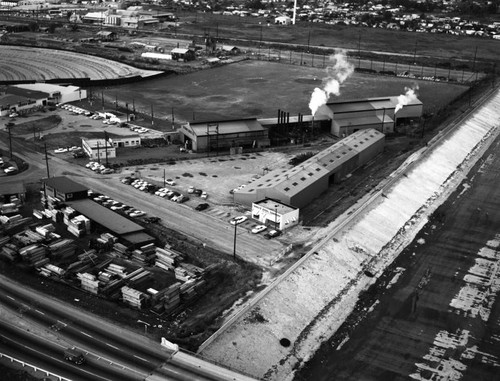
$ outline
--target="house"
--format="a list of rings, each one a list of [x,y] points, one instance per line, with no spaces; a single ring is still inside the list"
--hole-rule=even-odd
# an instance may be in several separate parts
[[[276,16],[274,23],[280,25],[289,25],[292,23],[292,19],[290,17],[286,16],[278,16],[277,18]]]
[[[195,52],[192,50],[185,48],[174,48],[171,52],[172,59],[174,60],[187,61],[194,60],[195,58]]]
[[[252,203],[252,217],[259,220],[262,224],[270,226],[272,228],[280,230],[284,230],[298,224],[299,220],[299,208],[294,207],[283,203],[281,201],[270,198],[265,198],[265,199]]]
[[[115,32],[111,31],[99,31],[96,36],[99,39],[102,41],[114,41],[117,39],[117,35]]]
[[[221,49],[224,53],[234,55],[240,54],[241,51],[240,50],[238,47],[229,45],[222,45]]]
[[[90,159],[99,160],[109,158],[116,158],[116,148],[113,144],[111,139],[106,140],[104,139],[88,139],[82,138],[82,147],[84,151]]]

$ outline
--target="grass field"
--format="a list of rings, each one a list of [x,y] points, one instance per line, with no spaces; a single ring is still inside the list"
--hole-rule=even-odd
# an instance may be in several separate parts
[[[262,32],[262,41],[271,41],[284,43],[358,50],[358,41],[362,51],[380,51],[414,55],[415,45],[417,41],[416,51],[417,55],[472,61],[477,47],[477,59],[487,61],[500,61],[499,41],[491,39],[456,36],[445,34],[439,34],[406,32],[364,27],[331,25],[315,23],[299,22],[294,26],[279,26],[272,24],[268,26],[262,18],[243,18],[236,16],[228,16],[207,14],[191,14],[181,15],[181,21],[185,21],[178,29],[178,33],[185,33],[202,35],[206,33],[221,39],[227,38],[259,40]]]
[[[179,76],[165,77],[107,89],[105,93],[111,102],[117,97],[120,104],[135,102],[136,108],[148,115],[153,104],[155,117],[170,120],[173,107],[176,122],[196,120],[216,120],[252,117],[264,118],[276,116],[278,108],[294,115],[298,113],[310,114],[308,106],[311,94],[315,87],[320,87],[327,73],[323,69],[261,61],[247,61],[242,62]],[[406,86],[419,85],[418,95],[424,104],[424,112],[435,112],[467,89],[463,86],[429,81],[417,81],[405,78],[378,76],[356,73],[342,85],[340,97],[332,97],[330,101],[403,94]]]

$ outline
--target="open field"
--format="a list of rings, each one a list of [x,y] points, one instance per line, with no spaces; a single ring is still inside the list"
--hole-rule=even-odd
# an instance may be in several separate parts
[[[2,69],[0,72],[0,81],[43,81],[61,78],[67,79],[80,78],[89,78],[92,80],[104,80],[126,78],[138,76],[146,77],[158,73],[156,72],[138,69],[128,65],[95,56],[66,51],[28,47],[2,46],[2,53],[0,57],[0,62]]]
[[[151,105],[154,105],[154,115],[160,119],[171,120],[172,107],[176,122],[205,120],[218,120],[254,117],[261,118],[276,117],[279,108],[293,115],[310,113],[308,106],[311,94],[315,87],[320,87],[327,74],[323,69],[261,61],[244,61],[238,63],[183,75],[154,79],[107,89],[104,94],[107,101],[113,102],[117,96],[120,105],[135,103],[137,109],[145,114],[150,114]],[[404,94],[404,88],[419,85],[418,97],[424,104],[424,113],[434,113],[465,91],[465,86],[395,77],[385,77],[355,73],[342,84],[339,97],[331,97],[331,101]]]

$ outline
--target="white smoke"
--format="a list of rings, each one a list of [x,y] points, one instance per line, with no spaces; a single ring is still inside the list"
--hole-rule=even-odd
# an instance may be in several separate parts
[[[417,84],[415,84],[412,88],[406,87],[405,88],[405,94],[398,96],[398,103],[395,108],[395,113],[396,113],[411,102],[417,99],[417,97],[416,92],[419,88]]]
[[[340,93],[340,86],[354,71],[354,66],[348,61],[344,50],[338,50],[334,55],[330,56],[330,61],[333,63],[326,69],[328,76],[323,81],[323,88],[315,88],[311,96],[311,99],[309,103],[309,107],[313,116],[314,116],[320,107],[326,104],[330,96],[334,95],[338,96]],[[321,110],[325,110],[324,106]]]

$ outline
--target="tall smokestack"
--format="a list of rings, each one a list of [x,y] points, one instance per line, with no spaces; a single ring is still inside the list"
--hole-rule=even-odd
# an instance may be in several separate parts
[[[281,112],[280,108],[279,110],[278,108],[278,116],[277,123],[280,124]]]
[[[289,121],[289,112],[287,112],[286,115],[286,122],[288,125]]]

